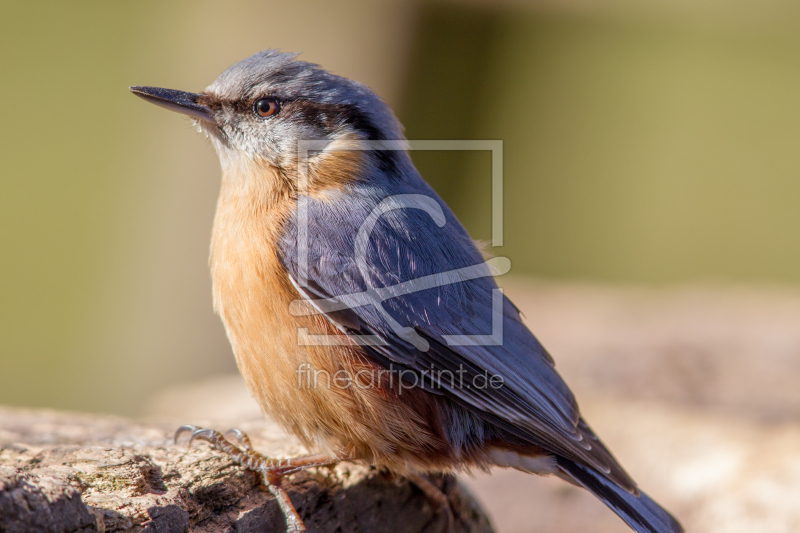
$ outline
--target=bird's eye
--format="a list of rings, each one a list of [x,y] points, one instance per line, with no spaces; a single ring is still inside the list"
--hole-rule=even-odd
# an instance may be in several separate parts
[[[262,117],[268,117],[277,114],[280,108],[279,104],[277,100],[273,98],[265,98],[255,101],[254,108],[255,113]]]

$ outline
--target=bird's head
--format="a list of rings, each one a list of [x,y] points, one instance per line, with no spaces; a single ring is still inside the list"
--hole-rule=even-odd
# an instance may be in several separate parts
[[[155,104],[192,117],[201,130],[207,133],[219,155],[223,169],[232,175],[253,177],[255,168],[269,167],[290,184],[296,179],[298,164],[298,146],[302,147],[301,141],[323,141],[310,152],[308,162],[312,171],[327,168],[328,180],[337,181],[336,174],[354,172],[353,164],[362,169],[377,157],[368,150],[347,155],[341,148],[361,140],[381,141],[403,139],[401,126],[385,103],[364,85],[330,73],[314,64],[296,60],[296,54],[280,53],[274,50],[265,50],[232,65],[200,94],[152,87],[137,86],[129,88],[133,93]]]

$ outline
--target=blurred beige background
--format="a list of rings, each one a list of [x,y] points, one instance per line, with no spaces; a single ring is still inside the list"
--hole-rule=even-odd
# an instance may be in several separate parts
[[[169,2],[51,4],[21,3],[6,6],[2,20],[4,113],[0,231],[3,259],[0,263],[0,403],[135,413],[142,398],[163,386],[234,369],[222,328],[211,311],[207,251],[219,175],[215,154],[182,118],[145,105],[127,92],[126,86],[141,83],[199,91],[229,64],[265,47],[304,51],[303,57],[370,85],[398,111],[410,138],[501,139],[505,142],[505,247],[496,251],[512,258],[514,273],[548,278],[663,285],[712,280],[742,283],[799,283],[800,267],[800,5],[775,0],[755,3],[599,1],[507,2]],[[423,174],[455,209],[475,238],[489,238],[489,154],[414,153]]]
[[[506,291],[515,301],[532,300],[530,322],[580,397],[658,402],[654,408],[700,409],[700,426],[709,412],[728,416],[720,427],[768,423],[795,424],[800,410],[800,343],[791,332],[800,330],[800,91],[800,4],[784,1],[634,0],[469,0],[440,2],[418,1],[269,2],[233,1],[18,3],[4,6],[0,24],[3,111],[0,213],[0,403],[136,415],[150,411],[161,391],[237,372],[223,329],[212,311],[206,256],[220,173],[212,148],[181,118],[143,103],[126,91],[134,83],[200,91],[230,64],[264,48],[277,47],[369,85],[397,111],[411,139],[500,139],[504,140],[505,246],[493,251],[511,258],[516,280]],[[475,238],[490,238],[489,154],[413,153],[421,172],[455,210]],[[612,303],[597,305],[596,294],[640,292],[645,302],[676,301],[669,328],[643,329]],[[668,346],[660,358],[617,357],[621,345],[655,340]],[[584,330],[547,329],[547,320],[591,327],[583,350],[570,345]],[[695,339],[691,332],[711,315],[720,327]],[[628,340],[592,352],[611,330]],[[556,295],[525,284],[525,276],[548,280]],[[508,525],[503,531],[540,531]],[[607,371],[608,360],[625,372]]]

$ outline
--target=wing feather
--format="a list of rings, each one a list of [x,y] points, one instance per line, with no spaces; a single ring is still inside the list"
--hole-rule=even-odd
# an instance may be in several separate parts
[[[492,298],[497,287],[491,275],[466,280],[446,273],[483,263],[482,256],[453,214],[426,184],[420,181],[388,181],[380,184],[357,182],[333,201],[308,199],[306,217],[297,217],[288,223],[278,247],[281,261],[305,299],[339,302],[354,294],[365,295],[358,306],[325,314],[337,327],[352,334],[373,335],[383,340],[382,345],[364,347],[380,364],[417,373],[435,371],[424,386],[431,392],[448,396],[490,422],[556,454],[595,469],[633,493],[636,486],[581,419],[574,396],[555,369],[552,358],[523,323],[516,307],[504,296],[501,316],[493,315]],[[502,342],[494,345],[453,345],[446,340],[455,335],[489,335],[498,319],[502,321]],[[385,291],[404,283],[430,275],[441,275],[446,284],[385,298]],[[395,198],[423,197],[432,200],[409,204],[387,205]],[[298,242],[298,220],[307,220],[308,243]],[[492,376],[500,376],[502,387],[476,386]],[[458,372],[461,379],[454,381],[450,374]],[[300,257],[307,257],[307,265],[300,265]],[[363,237],[366,220],[370,231]],[[404,335],[398,328],[411,328]]]

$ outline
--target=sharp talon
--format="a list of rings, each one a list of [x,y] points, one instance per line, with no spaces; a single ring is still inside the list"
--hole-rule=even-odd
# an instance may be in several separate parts
[[[223,434],[227,439],[229,435],[232,435],[238,439],[236,440],[241,440],[244,435],[242,431],[237,428],[232,428],[227,431]]]
[[[287,533],[298,533],[305,530],[302,520],[285,492],[280,486],[281,481],[284,476],[307,468],[326,465],[346,460],[349,455],[345,450],[337,450],[332,453],[322,453],[287,459],[275,460],[264,457],[253,449],[249,437],[241,431],[234,428],[225,433],[210,429],[203,429],[190,425],[183,425],[175,432],[175,442],[184,433],[191,433],[187,446],[188,448],[196,438],[210,443],[214,449],[223,452],[235,463],[259,474],[267,488],[277,500],[286,521]],[[232,435],[236,441],[229,440],[227,435]]]
[[[183,425],[177,429],[174,436],[173,443],[176,444],[179,438],[183,433],[188,432],[193,433],[199,429],[195,426],[191,425]]]
[[[234,436],[238,442],[240,444],[247,450],[252,451],[253,449],[250,439],[247,435],[237,428],[233,428],[228,430],[225,434],[226,439],[230,435]]]
[[[213,438],[214,430],[208,429],[195,429],[192,434],[186,447],[191,447],[192,442],[196,439],[204,440],[211,443],[212,445],[215,444]]]

